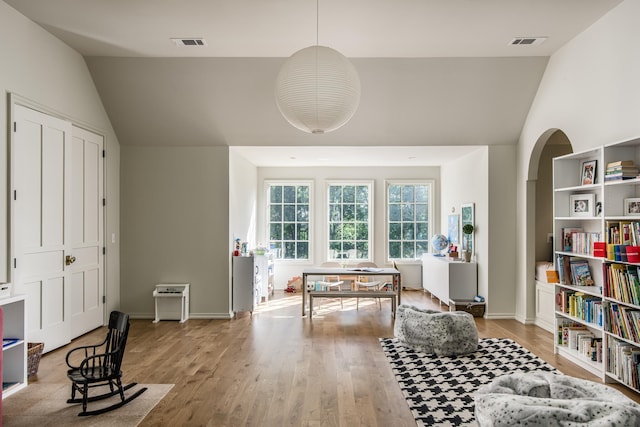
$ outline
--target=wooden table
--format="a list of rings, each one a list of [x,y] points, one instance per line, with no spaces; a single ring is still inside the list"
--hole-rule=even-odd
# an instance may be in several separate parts
[[[385,292],[385,295],[377,295],[369,291],[348,291],[342,292],[341,298],[365,297],[374,297],[378,298],[385,297],[391,297],[387,294],[395,294],[395,298],[398,303],[392,305],[401,305],[401,276],[399,271],[394,268],[346,268],[324,267],[311,267],[303,270],[302,279],[302,316],[306,316],[306,302],[308,290],[308,278],[316,276],[320,278],[324,276],[391,276],[392,280],[392,291],[376,291],[376,293]],[[316,297],[324,291],[315,291]]]

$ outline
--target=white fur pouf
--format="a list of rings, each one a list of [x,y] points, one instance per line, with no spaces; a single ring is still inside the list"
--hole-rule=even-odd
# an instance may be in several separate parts
[[[585,426],[593,427],[640,426],[640,406],[620,392],[606,385],[578,378],[546,372],[530,372],[505,375],[496,378],[490,384],[480,387],[475,396],[475,414],[479,427],[506,427],[515,425],[533,427]]]
[[[473,316],[464,311],[444,312],[425,309],[403,304],[397,308],[394,329],[394,335],[404,345],[418,351],[439,356],[446,356],[470,353],[477,351],[478,345],[478,331]]]

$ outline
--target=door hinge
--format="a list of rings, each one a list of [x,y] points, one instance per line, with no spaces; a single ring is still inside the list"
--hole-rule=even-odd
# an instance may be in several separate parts
[[[14,269],[17,268],[17,260],[18,259],[14,258]]]
[[[13,124],[14,125],[13,128],[14,133],[17,132],[17,123],[15,120]]]
[[[18,200],[17,199],[17,190],[14,190],[13,195],[14,201]]]
[[[105,158],[106,156],[106,150],[102,150],[102,157]]]
[[[102,297],[102,303],[105,304],[106,302],[106,297],[104,294]]]
[[[103,206],[106,206],[106,198],[103,198]]]
[[[106,247],[103,247],[103,252],[102,250],[104,256],[105,254],[106,256]]]

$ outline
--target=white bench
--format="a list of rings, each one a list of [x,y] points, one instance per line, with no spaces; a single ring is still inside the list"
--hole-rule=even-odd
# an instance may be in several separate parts
[[[392,313],[395,318],[396,306],[396,300],[397,294],[393,291],[314,291],[308,291],[309,297],[309,315],[312,319],[313,311],[313,299],[316,298],[387,298],[391,299],[391,305]]]

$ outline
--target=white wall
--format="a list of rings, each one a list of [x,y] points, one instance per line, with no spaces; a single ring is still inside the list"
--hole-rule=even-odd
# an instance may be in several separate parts
[[[4,2],[0,2],[0,55],[3,63],[0,67],[0,87],[3,93],[15,93],[34,104],[39,104],[46,110],[83,126],[89,127],[105,135],[107,155],[106,164],[106,192],[107,204],[105,222],[107,241],[106,272],[106,290],[108,298],[107,311],[119,307],[119,252],[120,242],[119,207],[119,177],[120,149],[119,144],[82,56],[68,47],[34,23],[18,13]],[[0,104],[0,126],[3,135],[0,145],[0,225],[0,260],[0,282],[10,279],[7,268],[8,242],[7,170],[8,164],[8,142],[7,103],[5,98]],[[116,238],[116,243],[110,243],[112,233]]]
[[[640,135],[640,51],[637,44],[640,39],[640,27],[637,22],[640,15],[640,3],[636,0],[626,0],[566,45],[551,57],[519,141],[517,162],[518,168],[518,213],[517,222],[518,244],[518,260],[516,281],[518,285],[517,304],[518,318],[531,319],[534,313],[533,278],[534,245],[530,244],[526,227],[534,223],[530,192],[535,189],[528,181],[535,179],[536,171],[529,167],[531,159],[537,164],[540,148],[536,145],[547,140],[538,141],[551,130],[560,129],[566,134],[576,152],[604,144],[635,138]]]
[[[157,283],[190,283],[190,314],[192,318],[229,318],[229,258],[229,162],[228,147],[152,147],[122,146],[122,261],[121,266],[122,308],[136,318],[154,318],[154,302],[152,294]]]
[[[373,214],[374,228],[373,261],[380,266],[386,265],[384,245],[385,239],[385,179],[431,179],[435,181],[434,209],[434,231],[439,229],[440,219],[440,194],[438,189],[440,185],[440,167],[312,167],[310,168],[258,168],[258,209],[257,238],[258,242],[266,242],[268,237],[266,229],[265,204],[263,186],[265,180],[281,179],[286,180],[314,180],[313,198],[316,209],[312,213],[312,230],[315,244],[312,249],[311,259],[307,262],[278,261],[275,270],[275,289],[283,289],[291,278],[302,274],[302,270],[307,266],[317,265],[326,260],[324,249],[326,242],[326,229],[324,225],[326,220],[324,209],[326,205],[326,181],[345,179],[374,180],[374,207]]]

